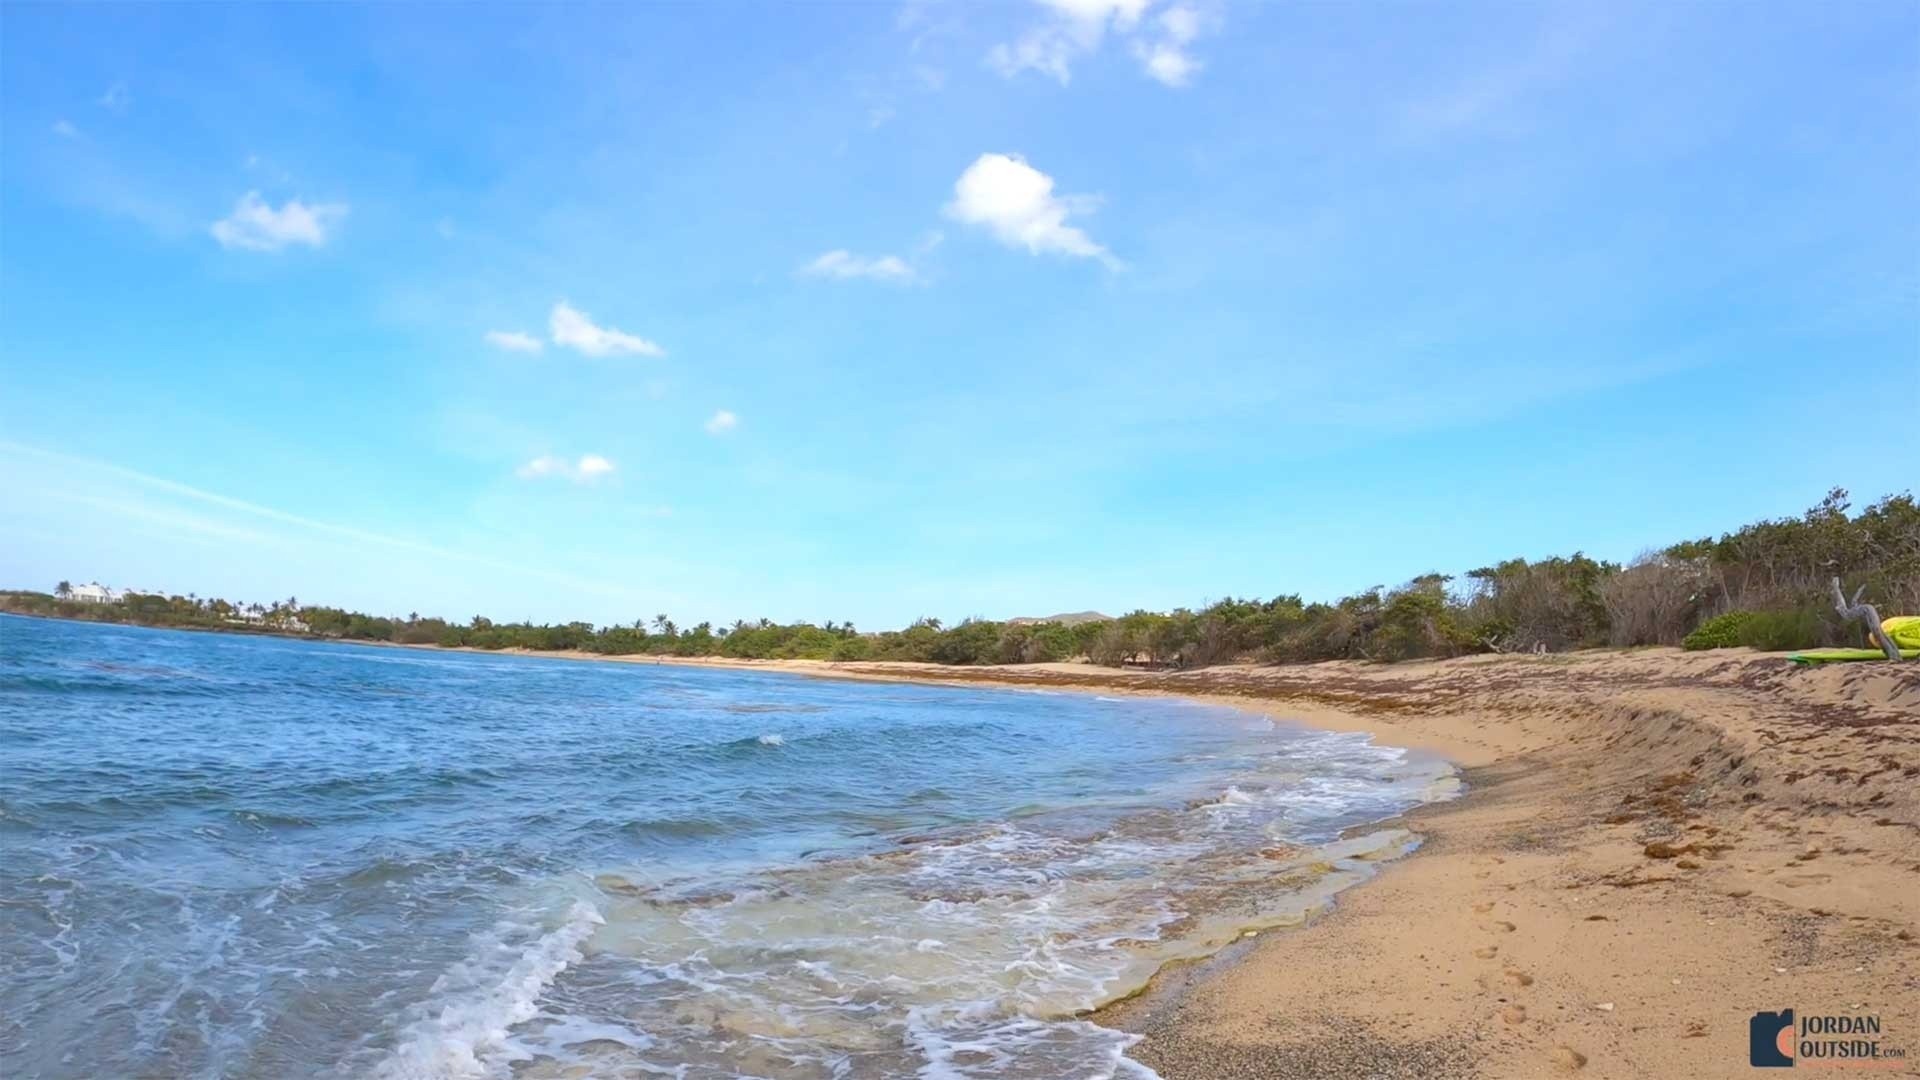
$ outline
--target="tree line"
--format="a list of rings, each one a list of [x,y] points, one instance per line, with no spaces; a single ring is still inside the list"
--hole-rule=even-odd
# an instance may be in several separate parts
[[[463,624],[412,613],[401,619],[296,602],[236,605],[220,599],[132,594],[113,604],[74,602],[62,593],[0,592],[0,610],[149,625],[296,634],[321,638],[492,650],[577,651],[607,655],[892,661],[969,665],[1050,662],[1083,658],[1095,664],[1193,668],[1234,661],[1299,662],[1339,659],[1387,661],[1481,653],[1683,644],[1695,647],[1742,645],[1776,649],[1859,643],[1860,630],[1840,623],[1826,597],[1830,578],[1840,577],[1849,592],[1862,585],[1884,613],[1920,614],[1920,506],[1909,493],[1888,496],[1854,513],[1845,490],[1836,489],[1804,515],[1758,522],[1719,536],[1679,542],[1624,564],[1574,554],[1532,561],[1518,557],[1451,576],[1434,573],[1327,602],[1307,602],[1295,593],[1260,599],[1227,598],[1200,607],[1067,623],[970,619],[949,626],[929,617],[900,630],[861,632],[850,623],[703,622],[684,628],[664,614],[623,625],[501,623],[478,615]]]

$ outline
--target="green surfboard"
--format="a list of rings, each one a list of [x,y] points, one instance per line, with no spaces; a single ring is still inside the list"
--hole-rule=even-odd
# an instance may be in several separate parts
[[[1887,660],[1885,653],[1878,649],[1861,649],[1829,648],[1792,654],[1787,657],[1792,663],[1807,665],[1836,662]],[[1920,649],[1901,649],[1903,659],[1920,658]]]

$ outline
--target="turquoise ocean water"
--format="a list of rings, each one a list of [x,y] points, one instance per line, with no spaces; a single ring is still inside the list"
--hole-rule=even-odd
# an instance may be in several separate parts
[[[0,617],[0,1074],[9,1077],[1149,1077],[1122,1055],[1128,1039],[1079,1015],[1138,986],[1167,959],[1201,954],[1250,929],[1290,923],[1410,843],[1403,831],[1355,829],[1454,790],[1451,769],[1351,735],[1314,732],[1227,709],[1154,699],[844,682],[759,672],[429,652]]]

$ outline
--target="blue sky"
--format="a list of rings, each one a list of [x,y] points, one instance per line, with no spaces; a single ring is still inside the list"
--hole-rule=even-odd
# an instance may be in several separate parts
[[[542,619],[850,618],[871,629],[912,620],[1191,604],[1228,594],[1333,596],[1423,573],[1581,549],[1606,558],[1804,508],[1835,484],[1864,500],[1913,486],[1920,377],[1920,10],[1910,3],[1747,4],[1228,4],[1181,0],[993,4],[7,7],[0,51],[0,585],[48,588],[62,578],[263,600],[290,595],[371,610]]]

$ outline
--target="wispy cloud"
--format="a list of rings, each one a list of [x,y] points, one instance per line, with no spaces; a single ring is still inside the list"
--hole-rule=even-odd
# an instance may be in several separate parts
[[[1041,22],[1024,31],[1015,41],[995,45],[987,55],[987,64],[1008,79],[1028,70],[1038,71],[1065,85],[1070,82],[1072,63],[1097,50],[1111,27],[1123,31],[1134,28],[1147,6],[1147,0],[1039,0],[1046,13]]]
[[[124,82],[115,82],[105,90],[96,103],[101,107],[115,113],[123,113],[132,105],[133,97]]]
[[[516,475],[524,479],[559,478],[569,479],[579,483],[590,483],[616,472],[616,466],[607,458],[598,454],[588,453],[575,460],[570,460],[554,455],[542,455],[532,459],[516,469]]]
[[[512,331],[490,330],[485,335],[486,343],[500,350],[525,353],[539,353],[545,347],[540,339],[521,331]]]
[[[1176,5],[1161,12],[1154,21],[1154,32],[1135,40],[1133,50],[1145,73],[1166,86],[1178,88],[1187,86],[1204,65],[1193,55],[1190,46],[1201,34],[1208,21],[1197,8]]]
[[[666,351],[653,341],[609,327],[597,326],[588,314],[573,307],[565,301],[560,301],[553,307],[550,318],[550,336],[555,345],[574,349],[593,358],[628,354],[662,358]]]
[[[1471,65],[1455,83],[1409,103],[1403,108],[1403,127],[1415,137],[1445,137],[1478,130],[1498,130],[1523,126],[1529,113],[1540,111],[1539,99],[1570,75],[1583,51],[1589,47],[1603,16],[1588,14],[1582,17],[1555,20],[1531,47],[1517,48],[1498,62]]]
[[[101,478],[119,480],[158,493],[296,529],[311,539],[327,539],[336,554],[342,541],[358,549],[377,548],[423,555],[439,561],[454,561],[516,575],[533,577],[578,589],[604,590],[610,587],[606,581],[586,578],[519,561],[502,559],[479,553],[316,519],[205,490],[114,464],[0,440],[0,455],[12,455],[66,471],[70,487],[96,483]],[[152,516],[151,506],[101,495],[98,507],[134,519]],[[201,527],[208,530],[220,527],[216,522]]]
[[[1211,26],[1212,20],[1193,4],[1176,2],[1162,10],[1156,18],[1146,18],[1154,0],[1037,0],[1043,16],[1012,41],[997,44],[987,53],[986,64],[1007,79],[1032,70],[1068,86],[1075,63],[1099,51],[1109,35],[1127,39],[1145,74],[1170,87],[1185,87],[1203,66],[1189,48]]]
[[[76,139],[80,137],[80,131],[70,122],[63,118],[55,121],[51,128],[54,134],[65,139]]]
[[[704,428],[708,434],[717,436],[726,434],[736,429],[739,423],[739,417],[734,413],[726,409],[719,409],[704,423]]]
[[[290,245],[304,245],[317,248],[326,245],[332,231],[347,216],[348,206],[338,203],[307,204],[292,198],[277,209],[262,199],[258,192],[250,191],[241,197],[229,215],[211,224],[210,233],[224,248],[268,252],[278,251]]]
[[[912,282],[916,276],[913,267],[903,259],[894,255],[862,256],[840,248],[822,254],[801,267],[800,271],[804,276],[842,280],[867,279],[895,283]]]
[[[258,530],[226,523],[189,511],[169,506],[79,492],[43,489],[35,493],[42,497],[87,507],[146,524],[183,538],[258,546],[270,542],[272,537]]]
[[[1003,244],[1037,254],[1052,254],[1099,259],[1111,268],[1119,268],[1119,262],[1109,251],[1068,220],[1072,215],[1091,212],[1100,202],[1096,197],[1081,195],[1055,196],[1055,180],[1016,155],[985,153],[969,166],[955,183],[955,198],[943,208],[947,216],[957,221],[987,229]]]

